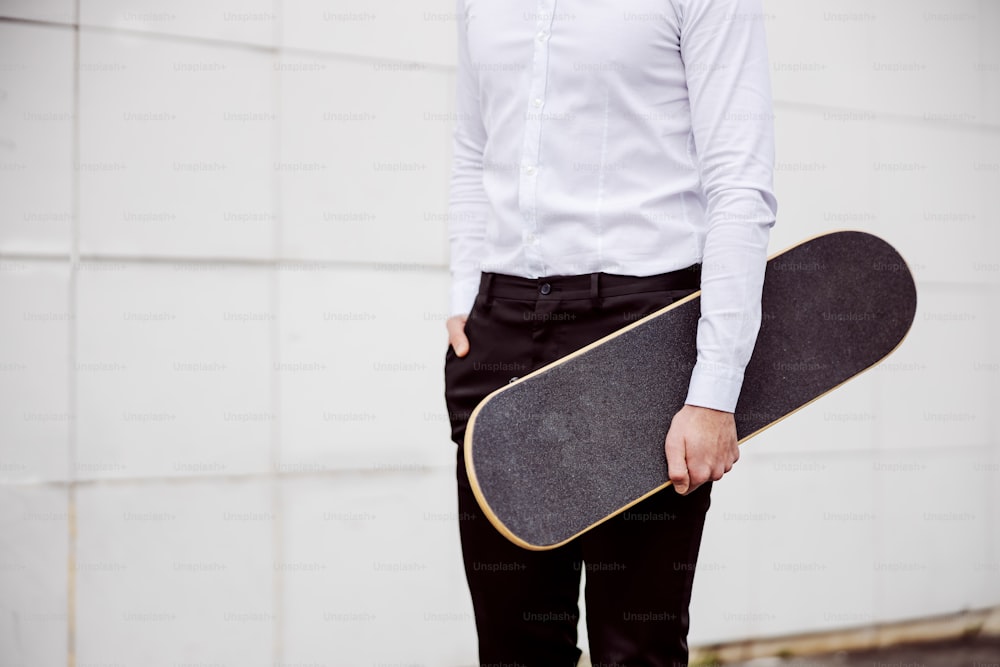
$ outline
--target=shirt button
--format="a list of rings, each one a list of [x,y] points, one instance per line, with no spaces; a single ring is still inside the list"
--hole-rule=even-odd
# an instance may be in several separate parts
[[[534,175],[535,171],[535,167],[530,165],[526,165],[524,168],[524,172],[529,175]]]
[[[544,42],[548,35],[546,31],[539,31],[537,34],[537,40],[540,42]]]
[[[544,283],[540,285],[539,290],[542,295],[548,295],[551,291],[551,285],[548,283]]]
[[[533,103],[534,107],[539,108],[542,106],[543,102],[541,98],[534,98]]]

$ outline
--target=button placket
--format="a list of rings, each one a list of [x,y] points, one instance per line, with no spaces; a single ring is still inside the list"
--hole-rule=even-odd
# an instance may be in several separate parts
[[[548,49],[554,17],[555,0],[540,0],[537,4],[537,16],[529,91],[525,103],[525,130],[522,146],[520,164],[519,208],[522,216],[524,252],[528,266],[539,275],[544,275],[544,264],[537,239],[537,179],[538,175],[542,118],[541,110],[543,106],[548,74]]]

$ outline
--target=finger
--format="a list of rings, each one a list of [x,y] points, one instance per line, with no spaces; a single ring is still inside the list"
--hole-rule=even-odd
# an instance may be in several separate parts
[[[665,448],[669,475],[675,489],[681,495],[687,493],[690,480],[686,462],[686,454],[683,437],[677,436],[671,428],[666,437]]]
[[[726,465],[725,472],[729,472],[735,465],[738,460],[739,460],[740,454],[738,445],[734,444],[731,450],[731,454]]]
[[[703,464],[695,467],[688,467],[689,483],[688,493],[692,492],[700,486],[711,479],[714,479],[715,469],[707,464]]]

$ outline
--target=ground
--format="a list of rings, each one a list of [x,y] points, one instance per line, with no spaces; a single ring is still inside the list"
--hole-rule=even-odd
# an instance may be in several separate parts
[[[1000,637],[981,638],[924,644],[901,645],[889,648],[792,658],[763,658],[745,662],[730,663],[725,667],[1000,667]],[[708,667],[718,662],[692,663],[691,667]]]

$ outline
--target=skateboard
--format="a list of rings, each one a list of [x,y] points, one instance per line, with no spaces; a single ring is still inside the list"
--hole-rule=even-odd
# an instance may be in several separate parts
[[[473,492],[491,523],[507,538],[525,549],[544,550],[559,547],[670,484],[663,444],[672,417],[683,405],[695,360],[701,292],[695,292],[487,395],[469,417],[464,444],[466,463]],[[762,322],[735,412],[738,442],[743,443],[881,361],[899,346],[912,324],[916,308],[916,287],[905,261],[893,247],[879,237],[860,231],[837,231],[808,239],[769,258],[762,293]]]

